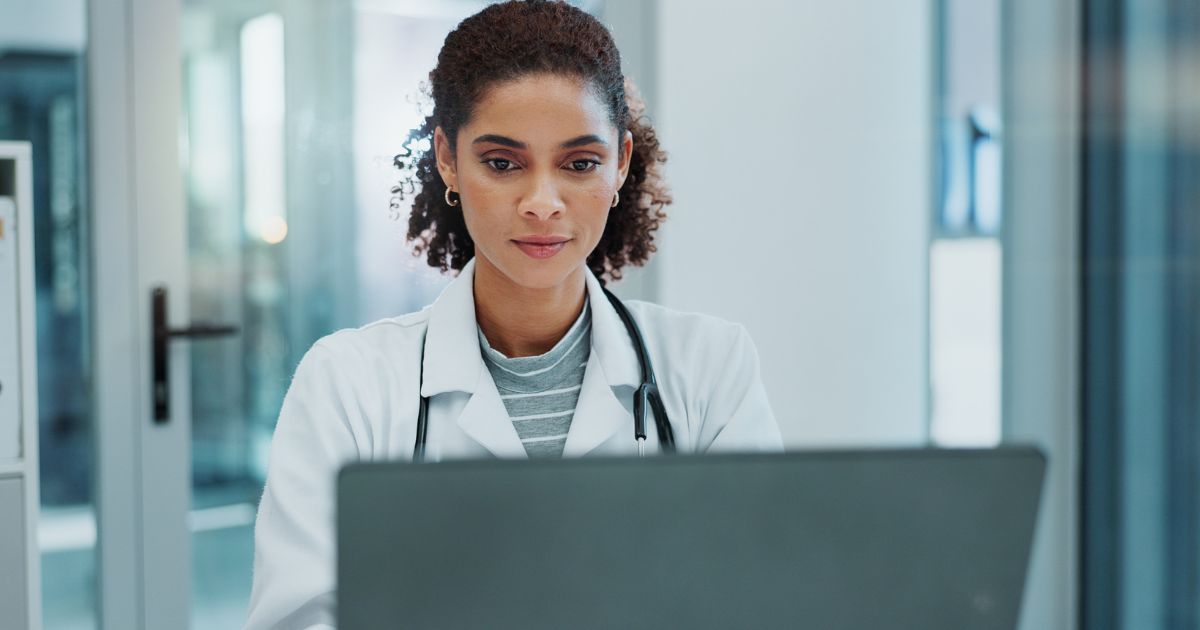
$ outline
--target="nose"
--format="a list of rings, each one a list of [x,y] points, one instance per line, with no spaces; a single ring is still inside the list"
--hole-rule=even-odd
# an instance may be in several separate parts
[[[565,210],[565,205],[552,175],[546,174],[539,174],[529,178],[530,185],[522,196],[518,206],[518,211],[523,217],[531,219],[546,220],[560,216]]]

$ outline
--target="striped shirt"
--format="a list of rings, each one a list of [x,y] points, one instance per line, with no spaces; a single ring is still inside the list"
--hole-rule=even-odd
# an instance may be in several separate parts
[[[538,356],[510,358],[491,347],[481,329],[479,335],[482,354],[511,420],[530,458],[561,458],[579,395],[591,346],[591,319],[587,298],[580,315],[563,337],[546,353]]]

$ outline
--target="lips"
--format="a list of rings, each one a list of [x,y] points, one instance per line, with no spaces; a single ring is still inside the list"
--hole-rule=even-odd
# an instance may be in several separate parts
[[[569,237],[557,235],[529,235],[511,239],[519,243],[526,243],[538,245],[550,245],[559,243],[569,241]]]
[[[544,236],[530,235],[511,240],[521,251],[532,258],[539,259],[546,259],[553,256],[563,249],[570,239],[562,236]]]

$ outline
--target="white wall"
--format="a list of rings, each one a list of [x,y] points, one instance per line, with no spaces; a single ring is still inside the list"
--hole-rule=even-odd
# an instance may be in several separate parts
[[[923,443],[927,436],[927,251],[931,192],[933,19],[930,1],[823,0],[716,2],[661,0],[657,120],[669,157],[668,174],[675,196],[660,253],[659,301],[671,307],[710,313],[745,324],[759,347],[766,388],[789,446]]]

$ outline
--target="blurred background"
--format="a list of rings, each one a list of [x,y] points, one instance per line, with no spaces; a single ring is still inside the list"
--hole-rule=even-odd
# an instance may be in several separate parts
[[[988,447],[1011,442],[1039,444],[1051,461],[1022,616],[1022,629],[1200,630],[1200,5],[1186,0],[799,0],[596,0],[575,2],[609,24],[669,153],[667,176],[675,197],[655,260],[616,287],[619,294],[743,322],[758,345],[767,391],[790,449],[860,446]],[[0,5],[0,140],[30,140],[33,153],[41,513],[38,527],[44,628],[239,628],[250,594],[253,521],[273,425],[294,367],[312,342],[331,331],[422,308],[449,282],[407,252],[405,209],[392,198],[393,156],[428,106],[419,90],[448,31],[487,3],[465,0],[7,0]],[[165,287],[173,327],[201,321],[233,325],[237,334],[176,344],[172,351],[171,422],[155,423],[149,408],[150,287]]]

